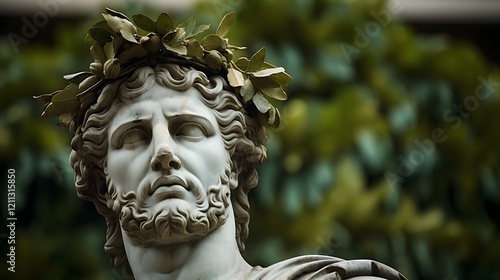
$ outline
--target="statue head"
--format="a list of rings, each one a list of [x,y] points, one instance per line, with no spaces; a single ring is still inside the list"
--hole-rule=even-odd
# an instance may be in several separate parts
[[[249,59],[243,57],[234,62],[232,50],[243,48],[230,45],[225,35],[234,19],[234,12],[224,16],[215,34],[208,35],[199,42],[193,37],[209,27],[199,26],[191,19],[175,27],[169,15],[162,12],[156,22],[142,15],[134,15],[134,22],[150,34],[140,36],[131,21],[123,14],[107,9],[103,20],[90,29],[91,53],[95,60],[86,72],[65,76],[72,83],[64,89],[38,97],[47,102],[43,115],[59,115],[61,123],[68,128],[72,137],[70,163],[75,171],[75,181],[78,197],[93,202],[98,212],[105,217],[107,225],[105,250],[117,268],[131,273],[123,242],[124,233],[132,243],[140,246],[163,245],[200,239],[224,224],[229,217],[234,217],[236,242],[240,252],[244,251],[244,243],[248,235],[249,212],[248,192],[257,185],[258,176],[254,166],[266,160],[265,124],[276,128],[279,124],[279,112],[264,96],[282,100],[286,98],[283,88],[291,79],[284,69],[265,62],[265,49],[261,49]]]
[[[249,212],[248,191],[257,185],[258,177],[253,165],[263,162],[266,157],[264,126],[250,117],[222,77],[216,75],[209,77],[199,70],[174,64],[160,64],[153,67],[137,68],[129,78],[109,84],[102,89],[100,96],[113,96],[113,101],[106,105],[103,97],[90,107],[82,123],[70,125],[73,136],[70,163],[76,174],[76,186],[79,197],[93,202],[99,213],[105,217],[107,224],[106,242],[105,249],[116,267],[129,270],[123,244],[120,223],[131,238],[139,243],[172,242],[180,238],[192,238],[206,234],[225,221],[229,196],[236,222],[236,238],[240,251],[244,251],[244,242],[248,235]],[[175,203],[176,210],[161,201],[161,194],[153,195],[162,185],[177,185],[190,191],[167,192],[164,196],[180,196],[191,204]],[[163,108],[164,116],[154,114]]]

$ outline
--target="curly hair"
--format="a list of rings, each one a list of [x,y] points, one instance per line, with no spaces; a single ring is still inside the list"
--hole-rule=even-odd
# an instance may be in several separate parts
[[[81,119],[75,118],[70,122],[69,129],[72,136],[71,146],[70,163],[75,172],[75,183],[78,196],[82,199],[93,202],[98,212],[105,218],[107,226],[105,249],[115,267],[132,275],[131,269],[126,256],[119,221],[112,209],[112,200],[106,184],[106,176],[104,172],[107,162],[108,140],[108,125],[121,106],[122,95],[127,92],[139,95],[144,94],[156,83],[181,92],[192,87],[196,88],[200,93],[204,104],[213,110],[220,129],[225,147],[229,153],[232,163],[232,171],[237,175],[238,185],[231,193],[231,198],[236,224],[236,238],[240,253],[246,249],[244,243],[248,236],[249,210],[248,192],[258,184],[258,176],[255,165],[264,161],[268,155],[264,145],[266,138],[265,129],[258,119],[251,115],[251,110],[244,108],[232,89],[222,77],[217,75],[210,76],[192,67],[173,64],[158,64],[154,68],[149,66],[138,68],[127,78],[112,82],[95,92],[98,97],[96,103],[92,105]]]

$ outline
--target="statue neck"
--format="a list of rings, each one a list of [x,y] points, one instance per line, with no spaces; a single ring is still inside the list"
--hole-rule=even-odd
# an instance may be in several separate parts
[[[136,280],[149,279],[155,280],[186,279],[242,279],[249,273],[252,268],[243,258],[238,249],[235,236],[235,222],[232,208],[229,206],[227,210],[230,214],[226,223],[200,240],[169,245],[163,245],[148,247],[137,246],[132,244],[124,231],[122,233],[126,254]]]

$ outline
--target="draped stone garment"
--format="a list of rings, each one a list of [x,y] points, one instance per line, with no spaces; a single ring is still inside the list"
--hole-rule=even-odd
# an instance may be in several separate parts
[[[374,276],[390,280],[407,280],[404,276],[397,271],[386,265],[372,260],[345,260],[338,258],[328,256],[315,255],[301,256],[289,259],[275,264],[266,268],[255,266],[247,279],[252,280],[342,280],[360,276]]]

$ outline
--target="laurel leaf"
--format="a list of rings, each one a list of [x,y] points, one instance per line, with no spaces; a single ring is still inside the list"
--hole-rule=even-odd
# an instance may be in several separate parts
[[[146,31],[155,32],[156,30],[156,25],[154,21],[150,18],[142,14],[135,14],[137,15],[133,15],[133,20],[136,25],[140,28]]]
[[[261,67],[263,65],[266,53],[266,52],[265,48],[261,48],[260,50],[253,55],[250,59],[246,72],[253,72],[258,71]]]
[[[231,25],[234,24],[234,23],[236,19],[236,13],[237,12],[233,11],[224,16],[219,25],[217,29],[216,33],[218,36],[225,37],[228,32]]]
[[[227,75],[229,83],[232,87],[239,87],[243,86],[244,82],[244,78],[242,73],[239,71],[233,68],[229,68],[227,69],[228,73]]]

